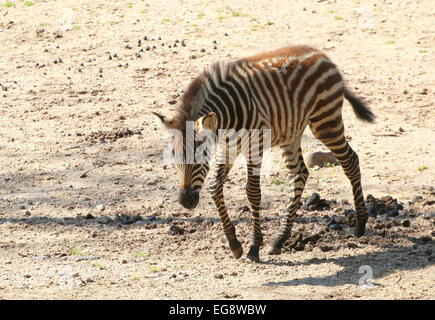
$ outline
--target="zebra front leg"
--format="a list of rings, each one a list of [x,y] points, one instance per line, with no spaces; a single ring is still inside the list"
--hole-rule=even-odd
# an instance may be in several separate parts
[[[277,236],[272,243],[268,250],[267,254],[280,254],[283,245],[288,240],[290,236],[294,218],[295,218],[297,209],[299,208],[301,198],[309,173],[304,162],[299,142],[295,144],[286,144],[281,146],[283,152],[283,156],[285,160],[286,167],[293,175],[291,183],[292,182],[293,191],[292,189],[293,196],[291,200],[290,206],[286,209],[287,213],[281,225]]]
[[[210,189],[212,196],[218,210],[221,220],[223,224],[223,230],[227,238],[229,245],[234,257],[239,260],[243,253],[243,249],[240,242],[237,239],[234,225],[232,224],[227,212],[224,200],[223,191],[223,186],[226,178],[228,174],[231,169],[232,165],[224,164],[219,164],[214,177],[211,184]]]
[[[248,163],[247,171],[248,173],[246,189],[247,196],[252,208],[252,224],[253,230],[250,248],[247,256],[251,261],[258,262],[260,261],[259,256],[259,249],[263,242],[263,236],[261,231],[260,222],[260,217],[259,213],[261,201],[260,173],[261,167],[261,163],[259,164]]]

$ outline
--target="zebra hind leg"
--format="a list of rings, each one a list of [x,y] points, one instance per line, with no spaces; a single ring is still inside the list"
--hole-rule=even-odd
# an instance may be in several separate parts
[[[347,142],[344,135],[344,128],[341,115],[334,119],[324,122],[319,121],[318,123],[314,122],[309,123],[313,133],[323,144],[329,148],[343,168],[346,175],[351,182],[355,206],[357,214],[356,219],[356,227],[354,233],[356,237],[364,236],[365,228],[368,217],[367,210],[365,205],[361,182],[361,176],[358,155],[353,150]]]
[[[269,254],[280,254],[283,244],[289,239],[294,219],[296,215],[296,212],[300,205],[301,196],[303,192],[309,173],[304,162],[300,145],[300,139],[297,143],[293,143],[285,144],[281,146],[286,167],[293,175],[292,179],[293,195],[290,205],[286,210],[287,212],[281,225],[277,236],[272,243],[267,252]]]

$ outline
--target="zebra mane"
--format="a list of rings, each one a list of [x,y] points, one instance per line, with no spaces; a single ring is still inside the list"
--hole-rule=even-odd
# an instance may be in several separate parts
[[[177,129],[184,129],[186,121],[193,121],[200,117],[202,111],[211,91],[210,83],[217,83],[221,77],[221,79],[225,79],[229,73],[232,66],[234,66],[235,62],[223,61],[219,61],[214,63],[203,71],[195,78],[191,82],[182,96],[181,103],[178,107],[173,121]]]

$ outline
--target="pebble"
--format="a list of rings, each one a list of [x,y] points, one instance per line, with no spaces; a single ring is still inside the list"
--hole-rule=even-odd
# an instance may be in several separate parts
[[[41,261],[49,259],[49,256],[47,255],[43,255],[45,256],[38,256],[31,259],[34,261]]]
[[[322,252],[327,252],[332,250],[333,248],[332,246],[326,245],[322,245],[319,247]]]
[[[246,205],[244,205],[240,207],[237,209],[241,212],[246,212],[250,210],[248,206]]]
[[[359,248],[359,247],[356,243],[352,242],[348,242],[350,243],[347,243],[347,247],[352,249]]]
[[[424,199],[423,198],[423,197],[419,195],[415,196],[411,201],[410,199],[409,204],[414,204],[419,202]]]
[[[387,221],[388,219],[388,214],[378,214],[377,217],[378,220],[383,221]]]
[[[410,220],[406,219],[407,220],[402,221],[402,226],[405,227],[410,227],[411,224]]]
[[[101,204],[97,205],[94,209],[94,211],[99,213],[103,212],[106,208],[103,204]]]
[[[312,152],[308,154],[305,158],[305,162],[308,167],[311,168],[317,166],[321,168],[330,165],[338,165],[338,163],[332,152],[326,151],[328,152],[317,151],[319,152]]]
[[[183,235],[185,230],[179,226],[176,225],[172,223],[167,227],[167,233],[171,235]]]

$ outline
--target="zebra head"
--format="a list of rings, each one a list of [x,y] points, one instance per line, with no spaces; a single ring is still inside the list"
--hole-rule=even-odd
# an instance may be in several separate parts
[[[179,177],[179,191],[178,200],[181,205],[188,209],[193,209],[198,205],[199,199],[199,194],[209,169],[209,163],[214,146],[215,139],[214,132],[216,129],[217,119],[216,114],[213,112],[194,120],[178,119],[167,120],[164,116],[155,113],[159,118],[164,126],[169,132],[172,138],[170,150],[170,156],[171,162],[175,164]]]

